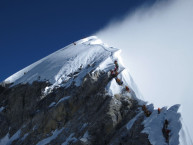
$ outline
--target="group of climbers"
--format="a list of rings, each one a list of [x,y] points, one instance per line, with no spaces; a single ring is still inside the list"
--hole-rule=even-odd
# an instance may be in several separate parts
[[[171,130],[168,129],[168,126],[169,122],[166,118],[164,122],[164,124],[162,130],[163,135],[165,138],[167,143],[169,143],[169,137]],[[161,110],[159,107],[158,109],[158,114],[162,113],[161,112]]]
[[[116,79],[117,84],[122,86],[123,85],[123,81],[121,80],[117,77],[118,75],[119,66],[116,60],[114,62],[115,66],[114,70],[111,70],[111,76]],[[166,119],[164,123],[164,125],[162,131],[167,143],[169,143],[169,134],[171,130],[168,129],[168,120]],[[142,107],[142,111],[143,110],[146,117],[148,117],[152,114],[151,113],[147,108],[146,105],[143,105]],[[128,86],[125,86],[125,90],[129,92],[130,92],[130,90]],[[161,110],[162,109],[158,108],[158,114],[162,113],[161,112]]]
[[[117,78],[118,74],[119,65],[118,64],[116,59],[114,62],[115,66],[114,70],[111,70],[111,75],[113,78]]]
[[[169,123],[167,119],[166,119],[164,123],[162,131],[167,143],[169,143],[169,133],[172,131],[168,129],[168,125]],[[159,107],[158,109],[158,114],[162,113],[161,112],[161,110]]]
[[[117,60],[114,61],[115,66],[114,70],[117,71],[118,71],[119,67]]]
[[[167,119],[166,118],[162,129],[163,135],[165,138],[167,143],[169,143],[169,137],[171,130],[168,129],[168,125],[169,123]],[[149,110],[148,112],[148,110],[145,104],[144,106],[143,104],[142,109],[144,112],[147,118],[148,117],[152,114],[151,113]],[[158,109],[158,114],[162,113],[161,112],[161,110],[159,107]]]
[[[146,116],[147,117],[148,117],[152,114],[151,113],[147,108],[145,104],[144,106],[143,104],[142,109],[144,112]]]
[[[166,119],[164,123],[162,131],[167,143],[169,143],[169,133],[172,131],[168,129],[168,125],[169,123],[167,119]]]
[[[122,86],[123,85],[123,81],[121,80],[117,77],[119,73],[118,74],[119,67],[119,65],[116,59],[114,62],[115,66],[116,67],[112,70],[111,71],[111,76],[113,79],[114,77],[118,85]],[[130,92],[130,90],[128,86],[125,86],[125,90],[128,92]]]
[[[123,81],[122,81],[118,78],[116,76],[115,80],[116,79],[117,84],[122,85],[123,85]]]
[[[123,81],[121,80],[117,77],[118,75],[119,66],[116,60],[114,62],[115,66],[114,70],[111,70],[111,77],[114,78],[115,78],[115,79],[117,83],[117,84],[122,86],[123,85]],[[169,133],[172,131],[168,129],[168,123],[169,125],[167,118],[164,123],[164,125],[162,131],[167,143],[169,143]],[[152,114],[151,113],[147,108],[145,104],[144,106],[143,104],[142,109],[144,112],[146,117],[148,117]],[[128,86],[125,86],[125,90],[129,92],[130,92],[130,90]],[[161,110],[159,107],[158,109],[158,114],[162,113],[161,112]]]
[[[111,70],[111,76],[114,78],[116,78],[118,74],[118,72],[113,70]]]

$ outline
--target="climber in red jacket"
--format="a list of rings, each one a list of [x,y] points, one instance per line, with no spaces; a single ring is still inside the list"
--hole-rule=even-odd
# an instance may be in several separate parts
[[[162,109],[158,108],[158,114],[160,114],[161,110]]]
[[[166,142],[169,143],[169,133],[172,131],[168,129],[166,129],[165,133],[166,131]]]
[[[125,86],[125,90],[129,92],[130,92],[130,90],[128,86]]]
[[[116,82],[120,85],[124,84],[123,83],[120,79],[116,78]]]

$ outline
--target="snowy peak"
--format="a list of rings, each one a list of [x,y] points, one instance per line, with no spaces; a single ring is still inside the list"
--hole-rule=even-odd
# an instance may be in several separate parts
[[[128,86],[133,90],[133,95],[140,99],[142,98],[133,80],[128,71],[124,67],[121,60],[120,55],[121,50],[116,48],[110,47],[95,36],[90,36],[92,37],[85,38],[75,42],[59,50],[36,62],[14,74],[6,79],[3,83],[8,84],[13,83],[13,86],[19,84],[33,83],[35,81],[45,81],[52,85],[46,87],[43,93],[43,97],[44,96],[50,93],[54,88],[59,87],[64,87],[66,88],[72,85],[80,86],[83,78],[89,73],[97,71],[103,71],[107,73],[114,69],[115,66],[114,61],[117,60],[119,65],[118,78],[124,82],[124,86],[119,86],[115,80],[113,80],[108,84],[106,89],[110,95],[113,95],[121,92],[124,87]]]
[[[67,46],[38,61],[27,67],[7,78],[4,82],[7,83],[14,83],[14,85],[21,83],[31,83],[36,80],[43,81],[48,81],[52,84],[60,85],[61,84],[68,81],[71,77],[71,75],[77,72],[81,69],[86,69],[86,72],[82,72],[81,76],[88,72],[92,68],[88,69],[89,65],[94,67],[92,69],[97,67],[105,60],[109,57],[113,55],[113,53],[119,50],[108,46],[95,36],[94,36],[83,39],[82,39]],[[79,85],[79,83],[77,80],[76,84]]]

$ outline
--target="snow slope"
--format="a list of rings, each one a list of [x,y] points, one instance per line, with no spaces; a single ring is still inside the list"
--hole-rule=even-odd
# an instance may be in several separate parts
[[[121,51],[116,48],[110,47],[95,36],[93,36],[80,40],[65,47],[53,53],[42,59],[23,69],[9,77],[3,83],[13,83],[14,86],[21,83],[25,84],[26,83],[31,83],[35,81],[48,81],[51,85],[46,87],[44,92],[44,96],[52,91],[56,87],[69,87],[72,83],[79,87],[81,83],[84,76],[88,74],[89,72],[97,70],[101,70],[107,72],[114,68],[114,60],[118,60],[119,66],[119,78],[123,80],[124,84],[128,86],[137,94],[138,98],[142,99],[141,95],[138,92],[137,88],[128,71],[123,67],[121,59],[119,55]],[[113,80],[108,86],[107,88],[112,95],[116,93],[120,93],[123,88],[117,85],[117,83]],[[113,91],[118,89],[118,92]]]
[[[21,83],[31,83],[36,80],[47,80],[51,82],[52,84],[56,83],[61,84],[63,80],[68,80],[70,77],[70,73],[73,73],[77,71],[82,66],[84,69],[89,64],[91,65],[95,63],[99,63],[111,55],[111,51],[112,53],[118,49],[114,49],[108,50],[103,48],[103,44],[100,40],[95,37],[89,37],[76,42],[76,45],[71,44],[68,46],[63,48],[44,58],[36,62],[29,66],[14,74],[5,80],[5,82],[12,83],[14,82],[14,85]]]
[[[74,85],[79,86],[82,80],[82,78],[92,70],[93,70],[100,66],[100,69],[104,69],[99,65],[113,55],[114,51],[115,52],[119,50],[114,48],[106,46],[99,38],[92,36],[94,37],[90,37],[74,42],[77,44],[71,44],[38,61],[7,78],[4,82],[5,83],[13,83],[13,85],[16,85],[22,83],[31,83],[34,81],[49,81],[52,85],[48,87],[45,89],[45,93],[49,93],[54,87],[65,86],[67,87],[71,85],[73,80],[75,84]]]

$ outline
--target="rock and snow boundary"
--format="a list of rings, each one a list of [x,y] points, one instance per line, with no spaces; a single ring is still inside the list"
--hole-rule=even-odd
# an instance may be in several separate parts
[[[143,99],[127,69],[125,69],[120,57],[120,49],[110,47],[95,36],[93,36],[78,41],[67,46],[53,53],[42,59],[23,69],[9,77],[4,81],[4,84],[12,84],[12,86],[19,84],[33,83],[35,81],[45,81],[49,82],[49,84],[42,93],[42,98],[51,93],[54,88],[62,87],[69,88],[72,84],[76,86],[80,86],[82,82],[84,77],[89,73],[93,73],[96,71],[103,71],[107,73],[114,68],[114,61],[118,59],[119,65],[119,71],[118,78],[122,80],[125,86],[126,85],[130,87],[131,91],[126,93],[127,97],[134,96],[136,97],[134,99],[138,100],[139,104],[143,104],[146,102],[140,101]],[[180,114],[178,111],[179,105],[173,105],[170,109],[162,108],[160,114],[150,105],[149,109],[151,110],[152,114],[143,121],[144,127],[143,132],[148,134],[150,143],[154,145],[163,145],[167,144],[163,136],[162,131],[163,124],[165,119],[168,119],[170,122],[169,129],[171,129],[170,140],[170,145],[176,145],[186,141],[179,137],[179,132],[183,129],[180,120]],[[122,93],[123,87],[117,84],[117,82],[113,78],[106,87],[107,93],[112,96]],[[132,123],[132,125],[135,121],[135,118]],[[56,104],[52,104],[51,107]]]

